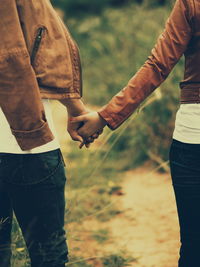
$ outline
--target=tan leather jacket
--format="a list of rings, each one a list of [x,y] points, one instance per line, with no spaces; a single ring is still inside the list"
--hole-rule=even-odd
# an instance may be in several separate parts
[[[200,0],[177,0],[173,9],[166,23],[165,29],[158,39],[156,44],[146,62],[132,78],[124,89],[120,91],[117,95],[113,97],[111,101],[98,113],[107,121],[108,125],[111,129],[115,129],[121,125],[136,109],[143,100],[148,96],[166,79],[173,68],[183,54],[185,57],[185,68],[184,79],[180,84],[181,89],[191,89],[191,93],[193,88],[200,88],[200,70],[199,66],[200,62]]]
[[[2,0],[0,8],[0,34],[1,38],[0,47],[0,105],[9,123],[12,132],[22,150],[30,149],[44,144],[54,139],[47,123],[41,98],[59,99],[70,98],[80,98],[82,93],[81,76],[81,67],[79,54],[77,46],[71,37],[67,29],[51,5],[49,0]]]

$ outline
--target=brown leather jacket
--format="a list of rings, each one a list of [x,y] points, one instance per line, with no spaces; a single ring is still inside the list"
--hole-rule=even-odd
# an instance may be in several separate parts
[[[0,10],[0,34],[1,38],[0,47],[0,105],[9,123],[12,132],[22,150],[30,149],[44,144],[54,139],[47,123],[41,98],[59,99],[70,98],[80,98],[82,93],[81,76],[81,67],[78,49],[76,44],[71,37],[67,29],[51,5],[49,0],[2,0]]]
[[[200,71],[199,67],[200,61],[200,0],[177,0],[173,9],[165,25],[165,29],[158,39],[156,44],[146,62],[132,78],[124,89],[117,94],[112,99],[99,113],[107,122],[109,127],[114,130],[122,124],[136,109],[143,100],[148,96],[166,79],[173,68],[183,54],[185,57],[185,68],[184,79],[180,84],[182,95],[182,102],[189,103],[200,102]]]

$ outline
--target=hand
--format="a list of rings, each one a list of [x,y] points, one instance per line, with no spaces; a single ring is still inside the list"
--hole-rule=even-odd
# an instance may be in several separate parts
[[[72,117],[68,117],[67,130],[73,141],[79,141],[81,144],[85,142],[84,141],[82,137],[78,134],[78,129],[84,124],[81,122],[72,123],[71,120],[74,118]]]
[[[72,123],[71,121],[73,117],[69,118],[68,119],[68,129],[67,129],[73,141],[79,141],[81,143],[79,147],[80,149],[85,145],[88,149],[90,145],[90,144],[94,142],[94,140],[98,138],[99,136],[103,131],[99,132],[94,134],[86,140],[84,141],[82,137],[79,135],[78,130],[82,127],[84,123],[80,122],[75,123],[75,122]]]
[[[89,111],[80,99],[70,99],[66,98],[68,99],[64,99],[58,100],[65,106],[66,106],[68,113],[68,118],[67,129],[72,139],[72,140],[81,142],[82,145],[82,143],[84,144],[83,138],[77,133],[78,129],[84,124],[80,122],[75,123],[71,123],[71,119],[74,117],[82,115],[88,113]],[[86,146],[88,146],[87,144]]]
[[[89,148],[92,142],[93,144],[94,140],[99,138],[99,134],[100,136],[103,132],[103,128],[102,130],[100,130],[96,133],[91,136],[82,142],[79,147],[81,149],[85,144],[86,148]]]
[[[77,131],[79,136],[81,136],[84,140],[84,144],[90,143],[94,140],[90,140],[91,138],[96,139],[94,138],[98,138],[99,134],[101,134],[104,127],[106,126],[107,122],[96,112],[89,112],[89,113],[79,116],[71,118],[70,121],[70,122],[75,124],[80,123],[82,123],[82,125]],[[91,141],[86,141],[89,140]]]

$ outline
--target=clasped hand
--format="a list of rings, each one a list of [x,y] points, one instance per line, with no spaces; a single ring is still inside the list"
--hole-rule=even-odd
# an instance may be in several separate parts
[[[90,112],[90,111],[82,115],[75,117],[70,117],[68,120],[68,131],[70,135],[74,141],[78,141],[80,142],[80,146],[78,147],[82,148],[84,145],[88,148],[93,141],[96,139],[102,134],[103,130],[103,129],[106,125],[106,121],[97,113],[99,112]]]

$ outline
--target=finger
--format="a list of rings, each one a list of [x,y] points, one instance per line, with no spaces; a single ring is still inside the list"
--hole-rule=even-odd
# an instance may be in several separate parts
[[[88,134],[87,131],[87,129],[86,131],[84,125],[82,128],[78,129],[77,133],[78,133],[79,136],[83,137],[84,140],[87,140],[91,135],[92,134]]]
[[[82,148],[85,144],[83,141],[79,146],[80,149],[82,149]]]
[[[83,138],[75,132],[71,132],[70,135],[73,141],[78,141],[82,143],[84,142]]]
[[[90,143],[85,143],[85,147],[88,148],[90,147]]]
[[[72,123],[82,122],[87,120],[85,115],[80,115],[80,116],[69,118],[69,121]]]
[[[92,137],[93,139],[97,139],[99,136],[99,134],[97,133],[93,134]]]
[[[101,130],[98,130],[97,134],[101,135],[103,133],[103,129],[99,129]]]
[[[89,137],[86,141],[88,143],[93,143],[94,141],[93,137]]]
[[[82,143],[83,141],[82,137],[81,137],[77,135],[76,138],[75,136],[73,140],[75,141],[79,141],[78,142]]]

